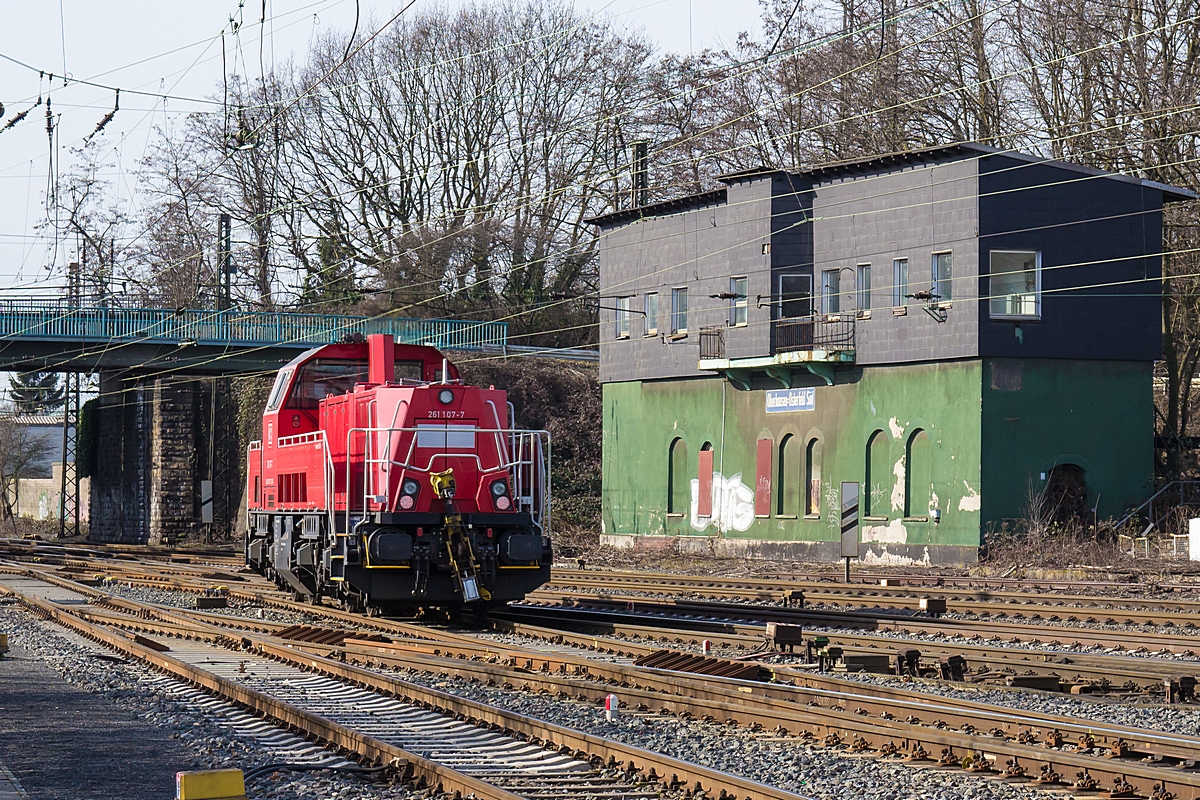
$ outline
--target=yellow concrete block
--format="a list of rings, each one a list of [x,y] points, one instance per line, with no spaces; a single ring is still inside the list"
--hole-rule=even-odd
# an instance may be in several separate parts
[[[242,770],[207,770],[209,771],[181,772],[176,773],[177,794],[175,800],[236,800],[245,797],[244,776]]]

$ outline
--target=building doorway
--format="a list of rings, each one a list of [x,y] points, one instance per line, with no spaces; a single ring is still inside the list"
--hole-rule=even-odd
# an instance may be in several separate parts
[[[1086,482],[1085,470],[1079,465],[1067,463],[1057,465],[1051,469],[1047,477],[1046,494],[1047,506],[1053,520],[1062,523],[1075,521],[1086,522],[1090,514],[1088,503],[1089,492]]]

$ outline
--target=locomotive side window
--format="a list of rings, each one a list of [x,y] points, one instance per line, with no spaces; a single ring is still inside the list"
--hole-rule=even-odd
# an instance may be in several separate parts
[[[407,381],[418,382],[424,382],[424,378],[423,373],[424,365],[422,361],[405,360],[396,360],[395,365],[395,378],[397,382]]]
[[[267,406],[267,411],[272,411],[278,408],[283,398],[285,389],[290,379],[292,372],[291,370],[283,370],[279,374],[271,393]]]
[[[368,365],[366,360],[345,360],[317,359],[302,366],[288,401],[288,409],[316,409],[320,401],[327,397],[340,395],[352,390],[355,384],[368,382]]]

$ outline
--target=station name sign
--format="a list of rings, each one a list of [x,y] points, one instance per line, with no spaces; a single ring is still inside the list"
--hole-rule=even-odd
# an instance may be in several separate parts
[[[770,390],[766,391],[766,413],[781,413],[799,411],[810,411],[815,409],[815,386],[795,389]]]

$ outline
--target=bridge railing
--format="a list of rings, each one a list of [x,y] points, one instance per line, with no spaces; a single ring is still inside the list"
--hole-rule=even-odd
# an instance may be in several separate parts
[[[507,322],[381,317],[275,312],[150,309],[94,306],[73,307],[64,302],[29,299],[0,299],[0,338],[100,341],[191,342],[196,344],[249,346],[316,345],[338,342],[348,334],[390,333],[401,343],[429,344],[442,349],[481,349],[504,348],[507,344]]]

